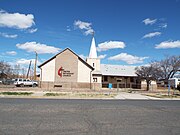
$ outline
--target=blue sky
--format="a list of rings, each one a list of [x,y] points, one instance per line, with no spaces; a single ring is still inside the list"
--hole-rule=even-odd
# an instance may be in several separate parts
[[[3,60],[12,64],[19,64],[22,66],[27,66],[30,60],[34,60],[35,56],[34,51],[37,51],[39,64],[53,56],[60,51],[68,47],[72,49],[76,53],[82,57],[87,57],[89,53],[89,50],[92,38],[93,30],[95,33],[95,37],[98,54],[101,59],[101,63],[108,64],[133,65],[144,65],[154,60],[159,60],[163,59],[165,55],[180,55],[180,0],[98,0],[37,0],[32,0],[28,1],[20,0],[0,0],[0,60]]]

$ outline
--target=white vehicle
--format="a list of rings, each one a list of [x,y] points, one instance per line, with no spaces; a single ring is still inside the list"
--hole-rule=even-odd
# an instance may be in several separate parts
[[[180,78],[171,78],[168,80],[168,84],[169,84],[171,88],[177,88],[177,87],[180,83]]]
[[[17,78],[16,80],[15,78],[14,85],[18,87],[19,86],[23,87],[26,86],[32,86],[33,87],[38,86],[38,83],[35,81],[31,81],[33,80],[27,79]]]

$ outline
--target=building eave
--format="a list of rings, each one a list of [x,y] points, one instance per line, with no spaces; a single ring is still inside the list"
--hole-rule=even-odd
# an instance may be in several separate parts
[[[74,55],[78,57],[78,59],[82,62],[92,70],[94,70],[94,68],[85,61],[74,52],[69,48],[67,48],[57,54],[46,61],[42,63],[42,64],[37,67],[40,68],[47,63],[55,58],[56,58],[56,56],[62,53],[67,50],[71,51]]]

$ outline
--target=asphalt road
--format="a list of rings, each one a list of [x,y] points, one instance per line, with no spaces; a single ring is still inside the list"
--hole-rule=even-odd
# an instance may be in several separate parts
[[[10,99],[0,98],[0,135],[47,135],[51,134],[64,135],[180,135],[180,101],[169,101],[129,100],[65,100],[31,99]]]

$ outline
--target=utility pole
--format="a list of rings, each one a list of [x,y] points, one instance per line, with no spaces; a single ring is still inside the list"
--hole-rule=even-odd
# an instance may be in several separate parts
[[[36,80],[36,71],[37,59],[37,52],[35,51],[36,56],[35,60],[34,69],[34,80]]]
[[[31,62],[30,60],[30,62],[27,74],[26,78],[28,79],[29,74],[31,65],[32,60]]]

